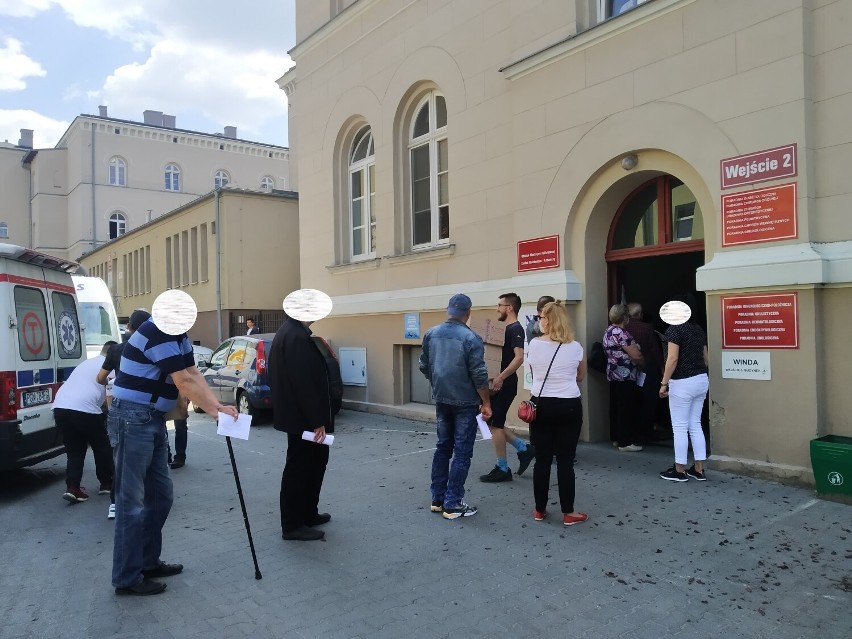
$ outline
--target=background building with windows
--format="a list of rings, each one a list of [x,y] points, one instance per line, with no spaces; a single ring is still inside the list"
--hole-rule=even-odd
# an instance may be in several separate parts
[[[570,0],[494,1],[359,0],[327,3],[296,0],[297,43],[290,53],[296,64],[278,82],[288,94],[294,189],[300,191],[301,285],[328,291],[336,305],[316,330],[355,354],[344,399],[371,411],[429,402],[416,363],[423,331],[442,320],[448,297],[461,290],[474,298],[476,325],[496,316],[496,297],[511,290],[531,304],[543,293],[569,300],[579,339],[588,348],[606,329],[608,305],[621,300],[641,302],[658,329],[657,308],[677,293],[691,293],[710,340],[711,386],[707,420],[715,465],[812,481],[807,441],[822,434],[852,434],[843,370],[852,352],[841,326],[852,302],[852,188],[847,175],[852,156],[852,130],[849,126],[852,4],[847,0]],[[608,439],[606,383],[593,372],[584,385],[585,439]]]
[[[298,197],[294,192],[275,192],[247,191],[226,186],[210,192],[175,210],[133,229],[87,253],[80,260],[90,275],[103,278],[114,295],[118,316],[127,318],[135,308],[151,309],[156,296],[168,289],[181,289],[191,295],[198,307],[198,319],[188,335],[206,347],[215,348],[223,338],[245,333],[245,317],[254,317],[262,331],[275,332],[283,320],[282,301],[288,293],[299,288]]]
[[[77,116],[54,149],[32,149],[32,131],[24,130],[18,145],[0,148],[0,181],[4,186],[4,193],[14,193],[6,211],[9,239],[44,252],[73,259],[102,243],[115,238],[193,200],[217,187],[228,185],[248,190],[283,191],[289,189],[289,150],[285,147],[238,139],[236,127],[226,126],[220,135],[177,129],[175,116],[152,110],[145,110],[142,123],[107,117],[107,107],[101,106],[98,115]]]

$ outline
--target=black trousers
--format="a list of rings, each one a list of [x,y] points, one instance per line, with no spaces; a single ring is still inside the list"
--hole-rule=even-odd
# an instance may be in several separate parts
[[[323,444],[319,444],[301,439],[301,434],[288,433],[288,444],[285,466],[282,475],[280,495],[281,523],[283,532],[289,532],[309,523],[318,515],[318,503],[325,472],[329,458],[329,447]]]
[[[637,410],[637,428],[639,441],[634,443],[644,443],[653,441],[653,428],[656,422],[657,408],[660,400],[659,396],[660,384],[662,377],[662,373],[658,370],[647,370],[644,385],[638,390],[639,402]]]
[[[637,408],[640,401],[640,395],[642,388],[636,385],[634,381],[627,380],[623,381],[610,381],[611,403],[610,407],[614,415],[612,422],[615,427],[615,433],[619,446],[623,447],[633,444],[642,444],[642,438],[638,429]]]
[[[533,473],[534,498],[536,510],[544,512],[548,503],[552,460],[555,456],[557,467],[557,478],[561,510],[564,514],[574,512],[575,488],[575,475],[573,462],[583,421],[581,398],[546,398],[537,399],[537,418],[530,426],[530,438],[535,450],[535,463]]]
[[[97,477],[102,485],[110,485],[113,479],[113,463],[112,450],[106,430],[105,417],[103,413],[87,413],[70,409],[56,408],[54,414],[56,425],[63,439],[67,454],[66,477],[66,485],[70,488],[80,486],[87,449],[91,445],[94,458]]]
[[[175,433],[174,437],[175,443],[175,450],[174,459],[179,459],[185,461],[188,437],[188,429],[187,420],[183,419],[176,419],[174,422],[174,427]]]

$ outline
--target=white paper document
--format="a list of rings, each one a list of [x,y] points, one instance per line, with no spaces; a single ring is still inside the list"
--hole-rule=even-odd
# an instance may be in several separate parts
[[[324,441],[320,442],[314,442],[314,438],[315,434],[313,431],[304,431],[302,435],[302,440],[310,441],[316,443],[320,443],[329,446],[333,444],[334,439],[334,435],[328,434],[325,435]]]
[[[218,423],[217,434],[247,440],[249,439],[249,433],[252,416],[240,413],[236,422],[232,416],[219,411],[218,416]]]
[[[479,428],[482,435],[483,439],[492,439],[492,435],[490,429],[480,413],[476,417],[477,424]]]

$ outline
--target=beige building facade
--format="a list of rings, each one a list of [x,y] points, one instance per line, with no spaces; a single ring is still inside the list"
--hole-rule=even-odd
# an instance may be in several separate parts
[[[227,126],[221,135],[178,129],[175,116],[152,110],[145,111],[141,122],[110,118],[106,107],[101,106],[98,115],[81,115],[75,118],[54,149],[32,149],[32,131],[22,129],[22,138],[14,148],[0,148],[0,182],[4,193],[13,193],[15,206],[7,205],[3,213],[10,217],[9,232],[20,244],[73,260],[98,246],[189,202],[219,186],[229,185],[246,190],[280,191],[289,190],[289,150],[285,147],[238,139],[236,127]],[[23,155],[17,164],[4,158],[16,153]]]
[[[678,293],[691,293],[708,334],[711,363],[709,430],[713,465],[810,483],[809,440],[825,434],[852,435],[844,371],[852,350],[842,328],[852,302],[852,190],[847,171],[852,158],[852,75],[851,0],[530,0],[402,1],[376,0],[330,3],[297,0],[296,65],[278,81],[288,95],[294,187],[300,194],[301,285],[326,290],[336,302],[333,313],[316,330],[364,360],[362,379],[346,387],[345,399],[372,411],[424,401],[415,361],[423,331],[443,320],[447,298],[460,291],[473,297],[476,323],[495,318],[497,296],[510,290],[532,305],[544,293],[570,301],[579,339],[586,348],[605,331],[608,305],[623,299],[642,302],[658,329],[658,305]],[[599,441],[609,438],[606,382],[594,373],[583,385],[585,411],[584,440]]]
[[[282,320],[282,300],[288,293],[299,288],[298,197],[293,192],[271,193],[244,191],[227,186],[209,193],[113,240],[84,255],[81,260],[90,275],[103,278],[113,293],[118,316],[128,317],[136,307],[151,310],[155,298],[166,289],[180,289],[192,296],[198,308],[198,319],[188,334],[192,340],[213,349],[222,339],[245,332],[245,317],[255,317],[262,331],[276,331]]]

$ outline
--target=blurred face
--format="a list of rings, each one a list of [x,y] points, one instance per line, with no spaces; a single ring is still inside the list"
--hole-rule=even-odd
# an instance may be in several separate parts
[[[250,329],[254,327],[254,321],[250,319],[246,321],[246,322],[247,327]]]
[[[546,335],[549,334],[549,322],[547,316],[541,315],[539,319],[539,327],[541,332]]]

